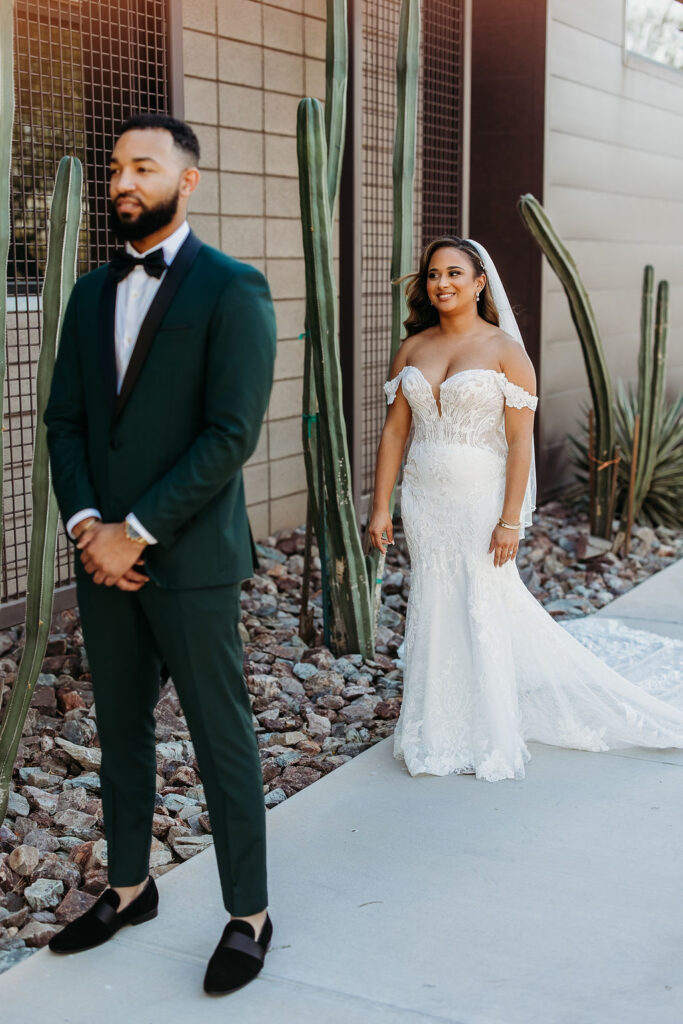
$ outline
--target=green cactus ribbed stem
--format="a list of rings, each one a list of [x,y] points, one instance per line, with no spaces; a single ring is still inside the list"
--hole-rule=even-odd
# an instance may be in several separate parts
[[[79,160],[64,156],[59,165],[51,206],[47,264],[42,300],[43,318],[42,339],[37,371],[36,425],[32,477],[32,522],[28,573],[24,646],[16,680],[0,728],[0,822],[6,811],[12,770],[24,724],[37,678],[41,670],[50,628],[54,587],[54,569],[58,510],[51,483],[46,432],[43,417],[49,394],[57,346],[67,302],[75,281],[78,240],[81,212],[82,169]]]
[[[644,267],[642,291],[640,327],[640,343],[638,361],[637,407],[641,417],[641,427],[645,428],[641,436],[636,473],[636,496],[641,492],[644,478],[647,459],[650,417],[651,412],[653,357],[652,349],[654,310],[654,269],[650,264]]]
[[[346,113],[348,70],[348,28],[346,0],[327,0],[326,43],[326,80],[325,123],[328,160],[327,181],[330,215],[333,220],[339,194],[346,125]],[[320,464],[317,443],[317,417],[318,407],[313,369],[313,354],[309,326],[306,320],[304,354],[304,369],[302,403],[302,437],[308,496],[307,518],[321,546],[321,563],[325,539],[325,526],[322,506],[319,497]],[[329,634],[329,603],[327,597],[327,575],[323,564],[322,578],[323,594],[323,617],[326,642]],[[305,576],[310,573],[311,551],[308,544],[305,553]],[[302,623],[306,609],[302,608]]]
[[[588,294],[584,286],[573,258],[553,227],[541,204],[530,194],[525,194],[518,200],[518,209],[524,224],[545,255],[564,288],[569,304],[570,312],[580,340],[595,412],[595,454],[600,464],[613,459],[615,440],[612,388],[596,320]],[[596,473],[595,504],[591,529],[595,535],[607,538],[611,535],[612,524],[609,520],[609,502],[611,474],[609,468]]]
[[[417,107],[419,75],[420,33],[420,0],[402,0],[400,16],[396,63],[397,105],[392,167],[393,183],[393,227],[391,273],[392,324],[389,369],[399,348],[407,312],[404,284],[398,280],[411,271],[413,256],[413,205],[417,120]],[[375,547],[366,554],[367,571],[373,586],[373,604],[375,619],[379,613],[381,589],[385,558]],[[389,511],[393,514],[394,496],[392,492]]]
[[[0,4],[0,425],[4,422],[3,396],[6,367],[6,350],[5,346],[7,301],[7,269],[10,239],[10,206],[11,184],[12,138],[14,111],[13,40],[13,3],[7,0]],[[4,459],[3,444],[0,442],[0,551],[3,545],[3,519],[2,515],[3,501]]]
[[[339,356],[337,299],[333,263],[333,239],[328,192],[327,153],[322,105],[317,100],[308,98],[300,101],[297,118],[297,146],[303,243],[306,273],[307,319],[313,350],[313,365],[318,403],[318,445],[324,468],[324,494],[320,496],[326,515],[327,562],[332,612],[331,646],[338,654],[358,651],[367,656],[373,656],[373,636],[369,589],[350,485],[348,449],[342,403],[342,386]]]
[[[328,158],[328,191],[331,218],[334,218],[340,187],[346,125],[346,116],[348,69],[348,38],[347,5],[346,0],[327,0],[325,122]]]
[[[396,124],[392,164],[393,186],[393,229],[391,270],[392,290],[392,323],[391,362],[400,346],[403,323],[407,315],[404,285],[396,283],[398,278],[410,272],[413,258],[413,200],[416,144],[420,40],[420,0],[402,0],[400,16],[396,66],[397,94]]]
[[[664,404],[668,326],[668,310],[669,286],[667,281],[660,281],[657,290],[651,379],[648,394],[649,400],[648,419],[644,421],[644,413],[641,407],[642,445],[644,452],[642,478],[636,485],[634,508],[634,518],[638,515],[643,502],[648,492],[657,460],[658,446]]]

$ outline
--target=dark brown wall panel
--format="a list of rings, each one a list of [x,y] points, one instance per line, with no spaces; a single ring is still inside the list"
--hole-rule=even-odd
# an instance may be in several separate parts
[[[546,34],[546,0],[473,0],[472,49],[470,203],[470,235],[486,246],[496,263],[515,311],[526,345],[540,378],[540,340],[541,254],[520,220],[515,204],[522,193],[530,192],[543,202],[543,172]]]

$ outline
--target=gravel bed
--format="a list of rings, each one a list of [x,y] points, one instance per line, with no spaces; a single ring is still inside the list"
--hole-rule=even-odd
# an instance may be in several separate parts
[[[352,654],[337,658],[323,646],[319,561],[316,554],[312,583],[317,644],[308,648],[297,635],[303,564],[304,529],[282,531],[259,545],[261,572],[243,585],[241,630],[245,646],[245,670],[262,764],[266,808],[278,804],[392,733],[401,704],[402,672],[395,662],[402,639],[411,570],[401,529],[387,555],[375,660]],[[54,617],[47,653],[23,734],[7,816],[0,828],[0,972],[47,943],[53,934],[92,905],[106,885],[107,847],[103,832],[99,771],[100,760],[91,679],[77,611],[64,611]],[[591,613],[683,554],[683,532],[636,527],[630,557],[618,559],[605,544],[589,537],[586,519],[562,502],[551,502],[539,509],[533,529],[520,547],[518,566],[527,586],[553,616],[560,619]],[[150,871],[156,878],[212,844],[211,825],[192,744],[175,689],[170,681],[162,686],[156,713],[157,792]],[[22,629],[0,633],[0,707],[4,706],[14,681],[22,648]]]

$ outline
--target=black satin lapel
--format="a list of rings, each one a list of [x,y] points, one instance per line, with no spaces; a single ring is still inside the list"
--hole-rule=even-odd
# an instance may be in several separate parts
[[[115,347],[115,311],[117,284],[113,277],[107,272],[100,295],[98,314],[98,340],[101,368],[105,394],[111,414],[113,413],[116,401],[116,391],[117,381]]]
[[[177,291],[203,244],[191,230],[189,235],[179,250],[165,275],[144,319],[116,402],[115,412],[116,416],[120,415],[136,383],[152,344],[157,331]]]

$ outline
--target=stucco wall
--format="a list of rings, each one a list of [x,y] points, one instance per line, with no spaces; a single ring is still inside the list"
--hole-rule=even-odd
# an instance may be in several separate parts
[[[185,117],[198,134],[202,150],[202,181],[191,205],[191,223],[203,240],[260,268],[267,275],[274,298],[278,328],[278,350],[274,389],[258,449],[245,469],[245,482],[252,529],[259,538],[276,529],[304,522],[306,511],[305,477],[301,449],[301,396],[305,290],[299,210],[295,132],[297,103],[304,94],[324,98],[325,0],[183,0],[183,47],[185,86]]]
[[[683,382],[683,74],[659,74],[656,67],[625,65],[623,41],[623,0],[549,0],[546,107],[545,206],[552,220],[574,256],[593,303],[613,380],[636,378],[641,284],[644,264],[653,263],[656,276],[670,281],[669,392],[679,391]],[[557,484],[572,477],[565,444],[566,433],[575,431],[580,406],[589,396],[583,361],[563,290],[547,263],[543,270],[542,342],[542,456],[546,481]]]

